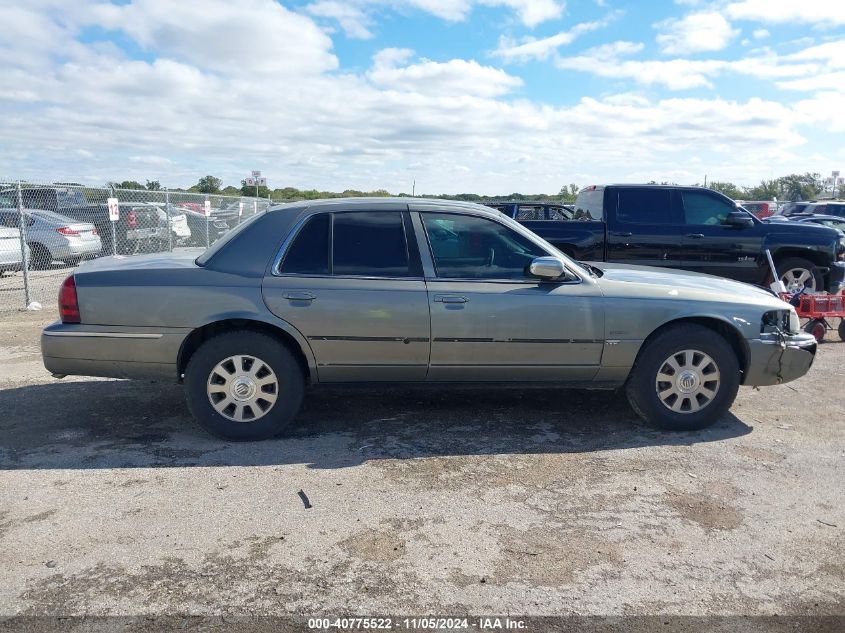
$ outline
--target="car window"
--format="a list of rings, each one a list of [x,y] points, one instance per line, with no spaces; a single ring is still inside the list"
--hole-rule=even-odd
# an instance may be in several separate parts
[[[397,212],[359,212],[337,213],[333,215],[332,240],[333,245],[332,268],[332,275],[380,276],[385,277],[410,277],[408,250],[401,213]]]
[[[818,223],[834,228],[845,232],[845,218],[841,221],[833,220],[823,220]]]
[[[829,204],[827,207],[827,214],[833,215],[841,217],[845,217],[845,204]]]
[[[9,228],[17,228],[19,225],[18,216],[18,212],[4,211],[0,211],[0,227]]]
[[[525,237],[505,226],[490,219],[460,214],[436,213],[422,213],[423,222],[432,252],[437,276],[441,278],[492,279],[522,279],[526,277],[526,268],[534,258],[548,255],[543,249]]]
[[[663,225],[674,224],[671,202],[671,190],[667,189],[635,188],[627,189],[622,187],[618,192],[618,198],[617,217],[619,222],[630,224],[658,224]]]
[[[542,206],[536,205],[519,205],[517,209],[516,219],[519,220],[529,221],[534,220],[545,220],[545,214]]]
[[[283,273],[314,274],[328,275],[329,271],[329,232],[330,214],[323,213],[311,217],[297,234],[286,254],[280,270]]]
[[[0,209],[16,209],[17,207],[15,194],[11,192],[0,193]]]
[[[736,210],[735,206],[719,198],[704,192],[690,191],[682,191],[685,223],[691,225],[721,225],[732,211]]]
[[[604,191],[606,190],[602,187],[596,187],[592,186],[580,191],[577,197],[572,214],[573,219],[579,220],[583,219],[588,220],[601,220],[603,217]]]
[[[562,220],[569,220],[573,219],[573,215],[571,211],[565,207],[561,206],[550,206],[548,209],[549,216],[548,219],[551,220],[561,221]]]

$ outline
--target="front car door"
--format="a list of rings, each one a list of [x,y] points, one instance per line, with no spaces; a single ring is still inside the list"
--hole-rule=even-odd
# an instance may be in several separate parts
[[[417,246],[406,205],[381,205],[380,210],[350,210],[315,213],[300,221],[295,236],[286,247],[276,271],[263,282],[264,301],[273,313],[296,327],[307,339],[315,356],[319,381],[421,381],[425,379],[428,364],[430,328],[427,296]]]
[[[753,227],[738,227],[725,224],[728,215],[737,209],[736,204],[713,191],[690,189],[678,191],[681,198],[685,227],[682,243],[681,267],[689,270],[726,277],[750,283],[761,282],[762,249],[764,226],[755,220]]]
[[[607,261],[641,265],[679,267],[681,262],[680,247],[682,228],[679,211],[671,187],[625,187],[606,187],[604,194],[604,200],[607,222]]]
[[[526,268],[535,257],[558,254],[513,221],[439,209],[435,206],[418,203],[410,207],[419,211],[414,220],[420,240],[431,315],[431,356],[428,380],[436,381],[590,381],[599,369],[604,342],[604,316],[601,296],[597,286],[585,271],[578,269],[581,277],[571,281],[543,281],[527,276]]]

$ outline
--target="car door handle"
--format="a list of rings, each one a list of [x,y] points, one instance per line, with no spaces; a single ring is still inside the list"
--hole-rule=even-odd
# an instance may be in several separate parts
[[[299,292],[287,292],[282,296],[286,299],[294,301],[312,301],[316,299],[316,295],[310,292],[304,291]]]
[[[699,239],[703,238],[705,234],[699,233],[689,233],[691,234],[686,234],[686,237],[690,238]]]
[[[434,295],[434,302],[439,302],[453,304],[457,304],[469,302],[467,298],[463,296],[449,295]]]
[[[632,236],[632,232],[611,232],[610,235],[616,237],[630,237]]]

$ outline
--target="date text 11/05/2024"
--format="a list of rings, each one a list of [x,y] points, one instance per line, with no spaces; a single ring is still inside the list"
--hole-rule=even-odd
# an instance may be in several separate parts
[[[414,617],[400,618],[378,617],[322,618],[308,618],[308,628],[318,630],[444,630],[467,630],[471,629],[484,630],[527,630],[526,620],[507,617],[486,616],[473,618],[461,617],[432,617]]]

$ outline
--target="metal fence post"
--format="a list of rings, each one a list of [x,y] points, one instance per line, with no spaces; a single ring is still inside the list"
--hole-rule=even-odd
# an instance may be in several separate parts
[[[210,215],[205,215],[205,207],[204,205],[203,212],[205,216],[206,224],[205,223],[206,231],[206,247],[208,248],[210,245],[210,236],[209,223],[211,218]],[[209,197],[207,193],[205,196],[205,204],[209,203]]]
[[[116,226],[117,222],[110,221],[112,234],[113,252],[113,256],[117,255],[117,248],[116,241],[117,243],[116,232]],[[110,185],[109,188],[110,193],[108,197],[115,197],[114,191],[114,187]]]
[[[170,204],[169,193],[169,189],[165,188],[165,209],[167,220],[168,235],[169,251],[172,252],[174,247],[173,242],[172,217],[172,212]]]
[[[19,179],[17,185],[17,191],[18,207],[20,227],[19,233],[21,254],[21,268],[23,276],[25,297],[25,307],[29,307],[31,302],[28,271],[29,265],[27,254],[26,238],[25,234],[26,230],[26,222],[22,200],[21,184]]]

